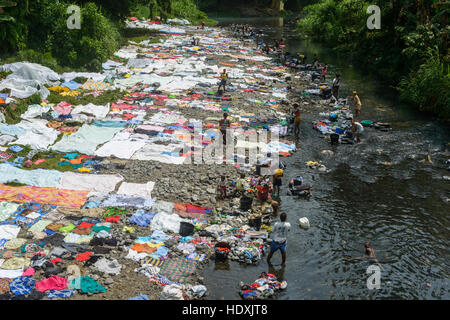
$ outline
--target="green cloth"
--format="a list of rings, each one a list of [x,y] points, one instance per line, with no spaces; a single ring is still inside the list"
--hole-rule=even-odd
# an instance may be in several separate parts
[[[97,232],[104,231],[102,230],[107,231],[108,231],[112,228],[105,226],[93,226],[92,229],[92,231]]]
[[[68,165],[73,167],[71,168],[78,169],[82,167],[84,166],[81,164],[71,164],[71,163],[67,161],[63,161],[63,162],[58,163],[58,166],[63,166]]]
[[[117,207],[109,207],[104,215],[104,217],[108,217],[125,214],[125,215],[128,214],[128,210],[119,208]]]
[[[80,292],[86,294],[89,293],[102,293],[107,292],[107,289],[105,288],[92,278],[89,276],[85,276],[83,277],[77,278],[73,280],[70,284],[71,289],[77,289],[82,291]]]
[[[74,229],[77,227],[73,224],[70,224],[64,227],[59,228],[58,231],[61,232],[65,233],[69,233]]]

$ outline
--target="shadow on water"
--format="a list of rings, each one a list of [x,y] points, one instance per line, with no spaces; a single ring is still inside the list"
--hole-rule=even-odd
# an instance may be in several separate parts
[[[309,41],[300,41],[295,36],[295,25],[290,22],[268,19],[218,19],[223,26],[232,23],[247,23],[261,29],[270,38],[286,38],[289,51],[306,53],[309,59],[316,53],[321,61],[329,62],[331,75],[337,72],[342,74],[344,95],[357,90],[363,102],[363,116],[372,120],[390,122],[393,128],[392,132],[381,132],[369,128],[364,132],[363,143],[356,145],[340,145],[333,148],[310,127],[317,114],[305,114],[302,121],[297,153],[285,160],[288,166],[283,182],[281,201],[283,211],[287,213],[292,229],[288,237],[287,266],[281,269],[281,257],[278,252],[273,256],[274,269],[270,269],[264,259],[256,266],[245,266],[231,261],[224,265],[212,262],[204,271],[210,299],[239,299],[238,284],[241,280],[248,284],[254,281],[262,271],[274,273],[288,282],[288,288],[280,295],[280,299],[449,299],[449,230],[450,182],[442,177],[450,175],[445,161],[450,158],[450,152],[445,153],[444,147],[450,140],[449,128],[437,122],[422,116],[396,101],[395,92],[373,78],[355,69],[342,58],[334,55],[331,51]],[[351,261],[345,259],[363,255],[365,241],[370,241],[383,268],[381,275],[381,290],[369,290],[366,283],[368,276],[366,269],[375,262],[366,259]],[[301,200],[286,196],[288,178],[301,175],[314,186],[311,200]],[[305,163],[310,160],[322,161],[330,171],[322,173],[306,168]],[[308,217],[312,227],[308,230],[299,229],[297,222],[303,216]],[[323,155],[320,151],[329,149],[335,152],[332,156]],[[433,163],[423,162],[429,154]]]

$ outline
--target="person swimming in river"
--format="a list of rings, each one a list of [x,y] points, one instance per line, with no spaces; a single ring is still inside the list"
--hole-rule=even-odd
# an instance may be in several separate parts
[[[376,257],[374,249],[370,247],[370,243],[368,242],[367,241],[364,245],[365,252],[364,256],[352,258],[348,259],[348,261],[358,260],[363,259],[372,259],[384,270],[383,268]]]

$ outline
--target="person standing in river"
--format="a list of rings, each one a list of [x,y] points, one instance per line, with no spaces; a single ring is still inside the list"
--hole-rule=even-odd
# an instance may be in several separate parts
[[[360,115],[362,105],[360,100],[359,96],[358,96],[356,91],[353,91],[353,97],[355,104],[355,116],[357,119]]]
[[[273,227],[272,232],[272,241],[269,254],[267,258],[267,264],[272,265],[270,261],[274,253],[279,250],[281,251],[282,259],[282,265],[284,266],[286,263],[286,253],[287,239],[287,235],[290,230],[291,226],[289,222],[286,222],[287,216],[283,211],[280,215],[280,222],[276,222]]]
[[[328,65],[325,63],[324,67],[322,69],[322,83],[325,83],[326,79],[326,77],[328,69]]]
[[[340,85],[340,74],[336,74],[336,76],[333,80],[332,86],[333,96],[338,100],[339,91]]]
[[[300,129],[301,116],[299,106],[296,102],[294,105],[294,109],[293,111],[295,119],[294,122],[294,135],[297,136],[298,136]]]

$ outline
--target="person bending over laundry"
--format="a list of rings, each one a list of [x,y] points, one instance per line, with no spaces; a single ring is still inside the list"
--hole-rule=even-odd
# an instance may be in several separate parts
[[[357,143],[361,143],[361,135],[364,130],[364,129],[361,123],[357,122],[353,119],[352,120],[352,133],[357,136],[356,137]]]
[[[220,193],[220,197],[223,199],[226,198],[227,194],[227,182],[225,178],[226,177],[222,175],[220,179],[218,184],[218,188]]]
[[[226,90],[226,85],[228,77],[228,75],[225,68],[224,70],[223,68],[223,72],[221,74],[220,79],[221,79],[218,90],[219,92],[222,87],[223,87],[223,92],[227,91]]]
[[[283,169],[277,169],[274,174],[273,177],[274,195],[275,193],[278,197],[280,193],[280,188],[282,184]]]
[[[271,198],[270,193],[270,188],[267,182],[263,181],[256,186],[257,192],[257,198],[258,202],[260,205],[264,205],[265,203],[269,203],[272,207],[275,214],[278,212],[279,204]]]
[[[269,253],[267,259],[269,266],[271,263],[270,261],[274,253],[279,250],[281,251],[282,259],[282,265],[284,266],[286,263],[286,253],[287,239],[287,235],[290,230],[291,226],[289,222],[286,222],[287,216],[284,212],[280,214],[280,222],[276,222],[273,227],[271,234],[272,234],[272,240]]]

